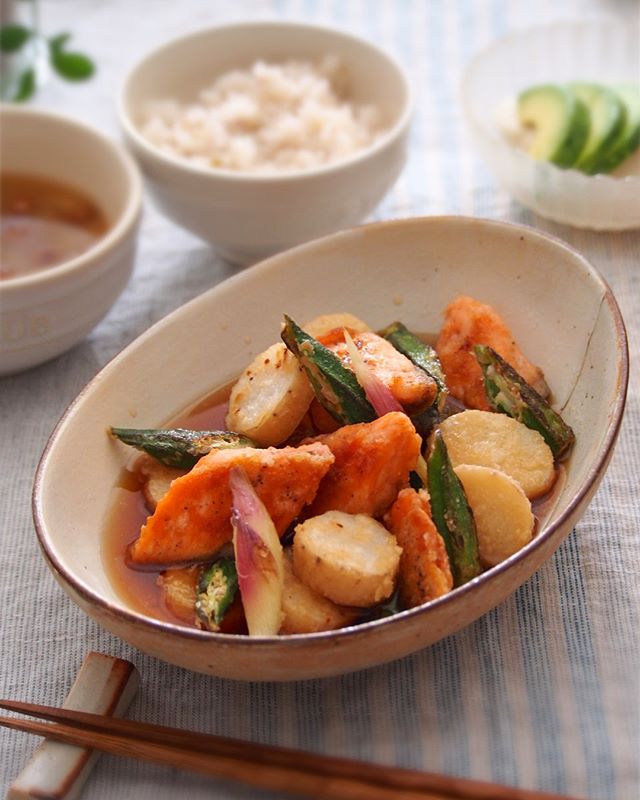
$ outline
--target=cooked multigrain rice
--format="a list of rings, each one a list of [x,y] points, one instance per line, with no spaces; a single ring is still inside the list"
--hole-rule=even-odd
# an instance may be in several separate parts
[[[163,151],[200,166],[252,173],[269,174],[310,169],[342,160],[374,143],[384,129],[382,114],[376,106],[351,104],[346,98],[348,79],[344,65],[336,56],[325,56],[318,64],[294,60],[276,64],[257,61],[248,70],[234,70],[219,77],[211,86],[199,91],[197,103],[185,104],[170,99],[148,103],[141,121],[141,131],[148,141]]]

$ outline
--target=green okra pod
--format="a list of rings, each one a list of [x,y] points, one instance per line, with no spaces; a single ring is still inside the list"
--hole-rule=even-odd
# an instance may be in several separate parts
[[[433,405],[440,411],[443,409],[448,393],[444,374],[436,352],[434,348],[421,340],[407,329],[403,323],[396,321],[380,332],[383,337],[421,369],[429,375],[436,384],[437,390]]]
[[[198,583],[195,607],[196,618],[198,625],[206,630],[217,631],[228,608],[234,600],[238,587],[238,577],[234,558],[224,557],[218,559],[208,567],[203,570]]]
[[[285,315],[281,337],[288,349],[298,358],[308,377],[318,401],[339,423],[350,424],[374,421],[377,417],[376,412],[368,400],[354,373],[345,367],[335,354],[303,330],[289,317]]]
[[[559,414],[553,410],[547,401],[540,395],[491,347],[484,345],[476,345],[474,349],[476,358],[482,370],[485,389],[489,402],[494,409],[508,415],[541,434],[557,459],[566,455],[575,441],[573,430],[567,425]]]
[[[225,431],[196,431],[178,428],[174,429],[132,429],[111,427],[110,434],[124,443],[149,454],[167,466],[184,469],[191,469],[198,460],[214,450],[257,446],[250,438],[233,432]]]
[[[432,447],[427,463],[428,486],[433,520],[444,541],[448,556],[455,586],[462,585],[478,575],[481,571],[477,534],[473,514],[469,506],[464,489],[453,469],[442,434],[437,428],[433,435]]]

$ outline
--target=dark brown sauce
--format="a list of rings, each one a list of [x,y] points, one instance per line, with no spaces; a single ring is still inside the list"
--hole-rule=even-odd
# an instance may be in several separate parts
[[[54,267],[87,251],[108,229],[107,219],[96,203],[83,193],[72,187],[45,178],[17,173],[1,173],[0,181],[0,279],[9,279]]]
[[[566,461],[556,465],[555,478],[553,483],[549,491],[531,501],[531,506],[536,522],[536,526],[534,532],[534,536],[538,534],[541,526],[546,520],[548,516],[552,511],[559,496],[566,483]]]

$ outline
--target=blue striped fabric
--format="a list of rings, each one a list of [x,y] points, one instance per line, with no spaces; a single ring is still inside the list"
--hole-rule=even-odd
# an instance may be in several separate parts
[[[640,503],[637,496],[640,459],[640,236],[638,232],[604,235],[552,224],[517,205],[499,188],[473,151],[462,117],[457,95],[463,67],[477,49],[505,32],[542,21],[600,13],[637,13],[637,5],[609,0],[521,1],[499,0],[193,0],[147,3],[143,22],[132,24],[143,3],[60,0],[43,4],[43,17],[49,31],[73,30],[78,43],[95,54],[100,69],[93,88],[50,84],[39,97],[42,104],[78,115],[115,133],[113,94],[128,65],[156,43],[200,25],[248,17],[298,19],[330,23],[373,40],[398,57],[410,73],[417,97],[408,168],[372,218],[379,219],[425,214],[462,213],[531,223],[568,241],[600,268],[616,293],[628,325],[633,364],[628,409],[618,449],[606,479],[581,523],[550,561],[506,602],[465,630],[411,657],[354,675],[287,685],[233,683],[185,673],[134,651],[95,626],[56,589],[34,546],[28,507],[31,476],[45,437],[67,402],[104,362],[150,323],[229,273],[202,245],[150,209],[145,220],[136,276],[117,306],[86,343],[51,365],[0,383],[1,421],[20,455],[10,472],[0,476],[6,559],[0,573],[19,576],[24,587],[43,596],[37,616],[25,615],[3,579],[0,583],[3,613],[1,695],[31,698],[37,685],[39,701],[59,703],[86,649],[91,648],[133,659],[144,677],[144,688],[132,714],[140,718],[313,750],[562,792],[594,800],[632,800],[640,796]],[[104,757],[92,777],[86,796],[96,800],[188,798],[250,798],[258,794],[165,769]],[[19,769],[31,748],[27,739],[1,733],[0,791]]]

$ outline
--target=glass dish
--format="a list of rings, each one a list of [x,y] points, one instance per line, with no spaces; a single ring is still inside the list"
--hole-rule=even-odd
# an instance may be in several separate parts
[[[549,163],[537,161],[510,143],[501,126],[500,113],[520,90],[539,83],[560,83],[577,80],[609,84],[638,82],[638,50],[637,25],[607,19],[577,22],[560,22],[513,33],[495,42],[472,59],[463,75],[462,98],[465,114],[478,150],[500,184],[519,202],[543,216],[557,222],[597,230],[620,230],[640,227],[640,158],[638,152],[609,175],[588,176],[573,169],[561,169]]]

